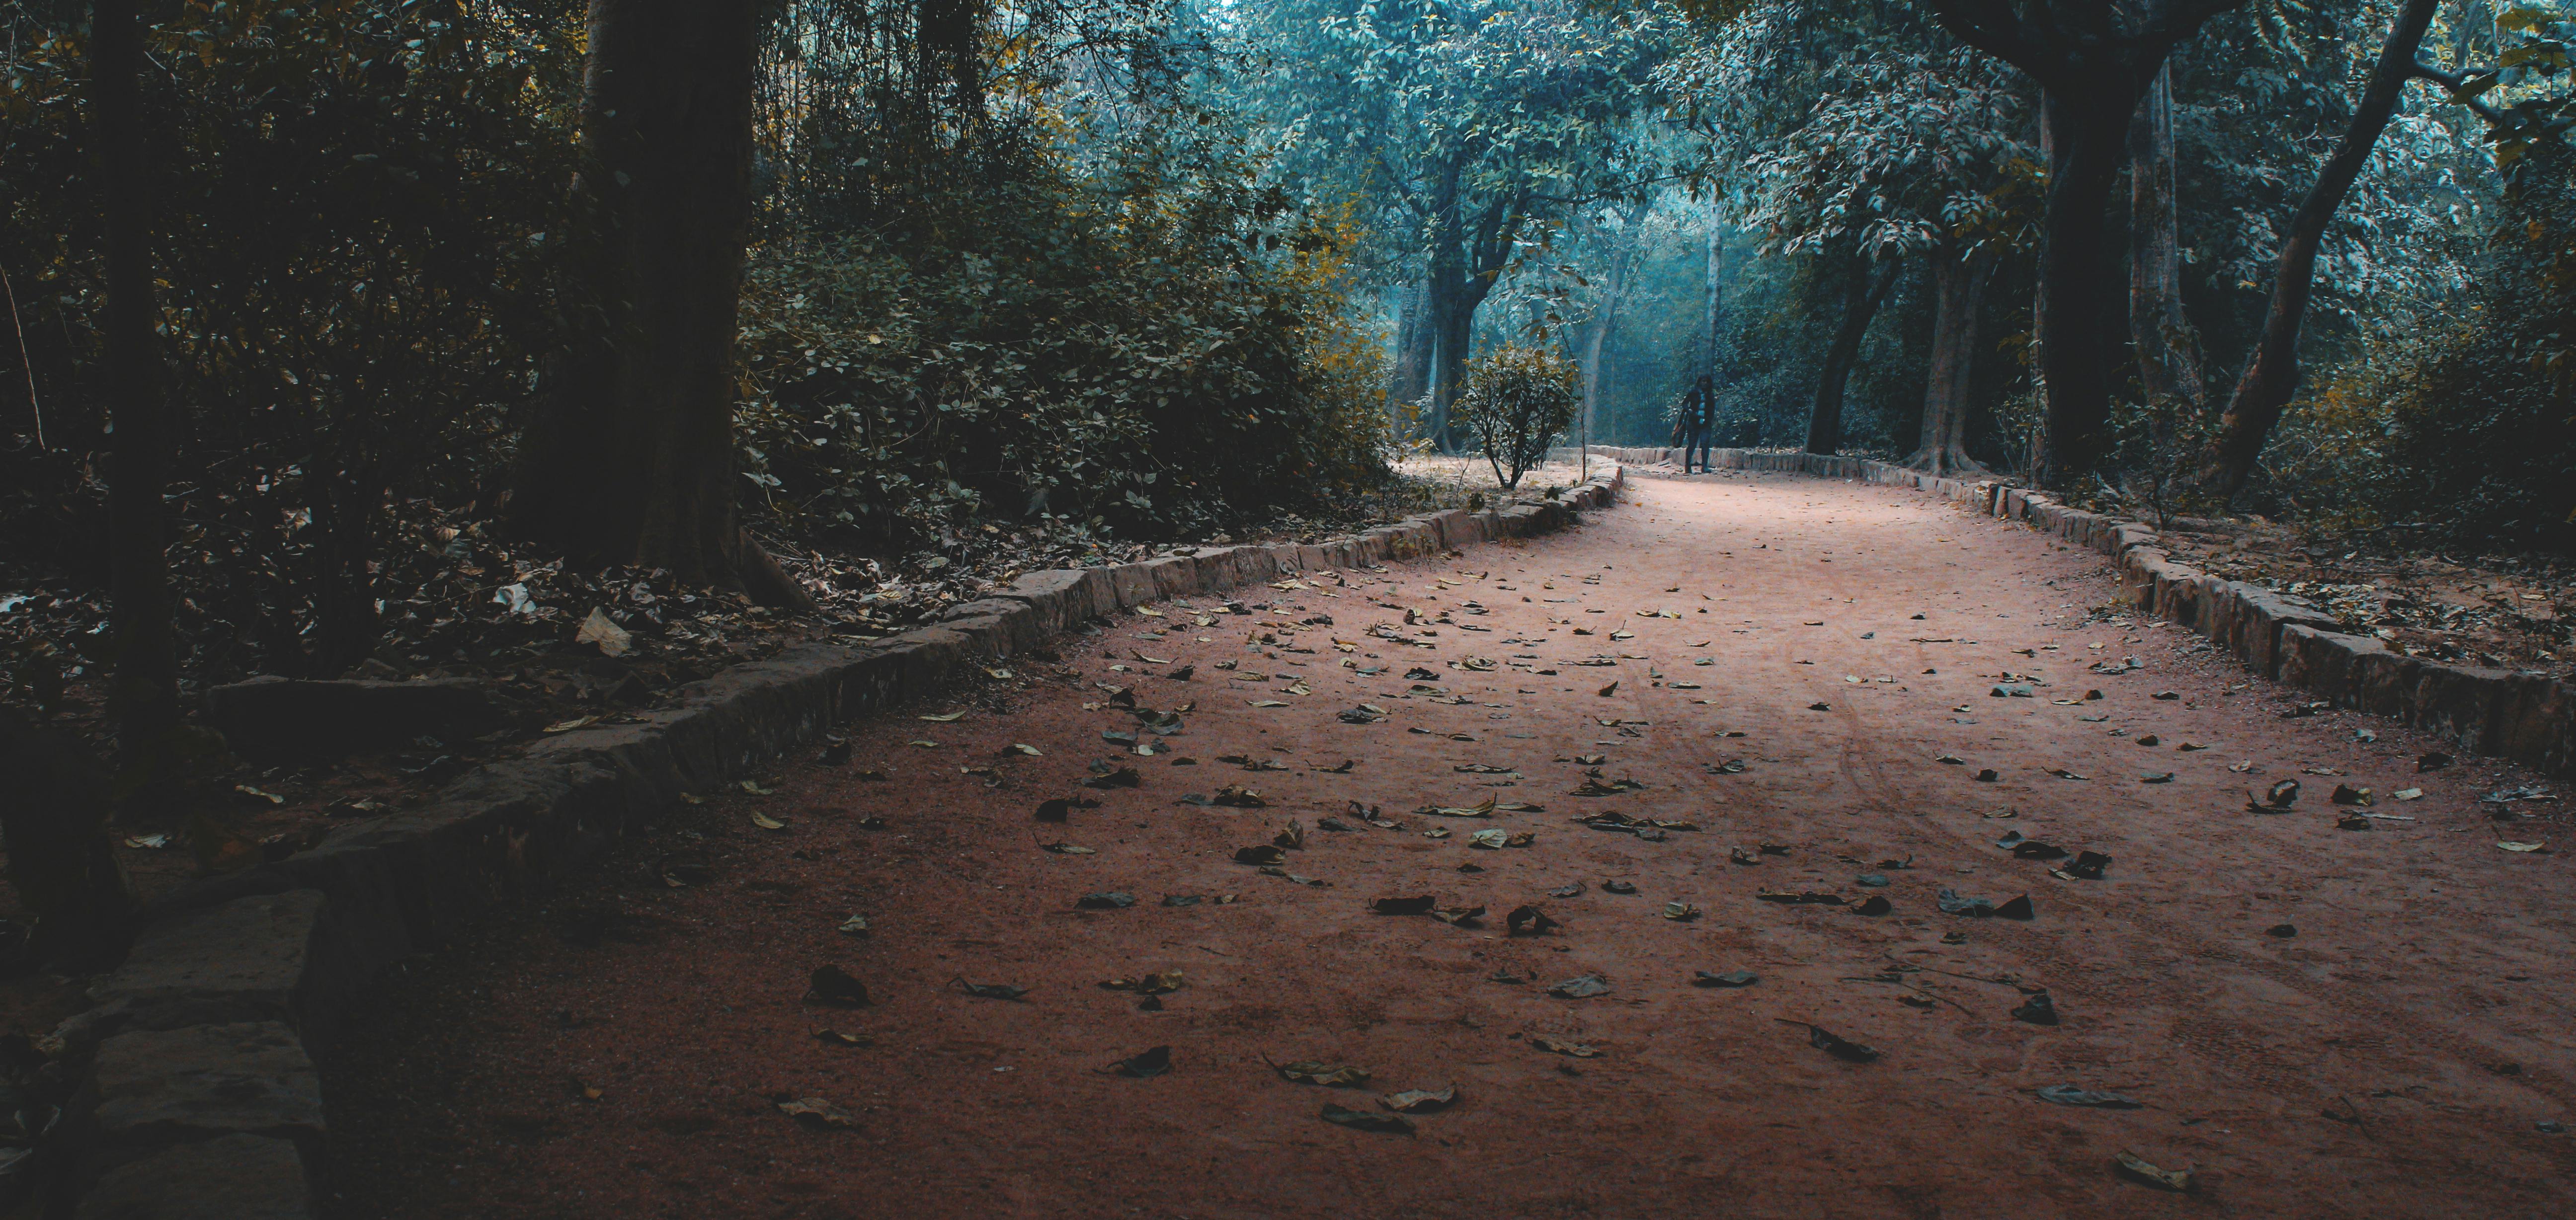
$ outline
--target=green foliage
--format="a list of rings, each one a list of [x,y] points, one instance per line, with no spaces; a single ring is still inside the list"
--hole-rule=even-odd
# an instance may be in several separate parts
[[[936,544],[987,515],[1087,518],[1127,536],[1167,538],[1222,529],[1252,516],[1372,482],[1383,473],[1381,391],[1374,350],[1357,342],[1333,283],[1334,236],[1315,226],[1268,250],[1269,231],[1246,194],[1171,189],[1141,195],[1064,177],[951,199],[948,241],[834,235],[774,240],[753,255],[745,301],[741,356],[751,391],[739,415],[754,499],[791,530],[818,524],[872,550]]]
[[[2409,526],[2421,537],[2459,547],[2576,552],[2576,396],[2576,368],[2569,361],[2568,327],[2576,312],[2576,153],[2543,143],[2531,151],[2504,203],[2504,219],[2465,305],[2443,323],[2375,345],[2367,360],[2341,373],[2292,413],[2266,459],[2277,489],[2331,523],[2352,527]]]
[[[1504,345],[1472,360],[1457,407],[1458,415],[1479,441],[1503,488],[1515,488],[1522,475],[1541,460],[1570,424],[1580,401],[1577,369],[1571,361],[1541,346]]]
[[[572,222],[565,187],[577,167],[565,104],[579,78],[576,5],[250,1],[170,6],[148,33],[144,122],[165,390],[182,414],[184,439],[173,487],[179,561],[228,573],[181,607],[188,637],[229,655],[198,660],[223,672],[252,659],[293,670],[317,605],[332,605],[322,635],[368,635],[374,619],[370,574],[391,496],[471,501],[507,451],[511,408],[575,310],[556,277]],[[98,367],[103,298],[89,129],[86,30],[71,25],[32,28],[16,13],[20,51],[0,91],[1,170],[0,263],[11,270],[49,446],[18,448],[11,462],[7,561],[84,572],[102,555],[99,466],[113,420]],[[61,528],[30,528],[59,514]]]

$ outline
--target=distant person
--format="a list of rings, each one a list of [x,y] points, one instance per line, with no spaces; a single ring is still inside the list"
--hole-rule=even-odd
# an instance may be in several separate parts
[[[1712,379],[1708,376],[1700,376],[1682,405],[1677,422],[1685,455],[1684,474],[1692,473],[1695,459],[1699,472],[1713,471],[1713,438],[1716,410]]]

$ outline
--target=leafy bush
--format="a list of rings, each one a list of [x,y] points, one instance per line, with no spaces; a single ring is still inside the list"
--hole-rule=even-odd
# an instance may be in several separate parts
[[[1580,400],[1578,372],[1573,362],[1551,351],[1535,347],[1507,344],[1471,361],[1456,411],[1478,439],[1503,488],[1515,488],[1525,471],[1543,459],[1548,449],[1572,422]]]
[[[2418,527],[2426,539],[2457,546],[2576,551],[2576,384],[2568,320],[2576,314],[2576,153],[2552,143],[2527,155],[2505,200],[2503,218],[2466,302],[2437,325],[2384,342],[2292,413],[2266,459],[2276,491],[2332,525]]]
[[[750,392],[739,413],[752,506],[789,530],[818,528],[878,552],[943,543],[982,517],[1070,519],[1135,538],[1204,534],[1384,477],[1380,360],[1338,295],[1344,234],[1286,212],[1275,198],[1250,188],[1250,166],[1215,153],[1205,173],[1076,175],[1059,164],[915,205],[940,216],[906,216],[895,235],[786,233],[752,252],[739,351]]]

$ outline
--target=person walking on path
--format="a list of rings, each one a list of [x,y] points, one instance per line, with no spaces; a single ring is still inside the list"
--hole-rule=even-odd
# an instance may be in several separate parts
[[[1704,375],[1699,378],[1682,405],[1678,421],[1685,456],[1684,473],[1691,474],[1695,455],[1700,472],[1713,471],[1713,436],[1716,410],[1712,379]]]

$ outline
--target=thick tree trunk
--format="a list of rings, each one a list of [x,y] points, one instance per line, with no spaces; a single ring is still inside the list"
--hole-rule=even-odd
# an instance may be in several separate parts
[[[2033,474],[2044,487],[2068,487],[2093,471],[2107,450],[2110,391],[2107,363],[2115,318],[2113,243],[2107,206],[2124,158],[2127,124],[2134,97],[2113,106],[2089,97],[2083,107],[2051,96],[2047,101],[2054,168],[2043,217],[2038,301],[2034,332],[2045,405],[2043,430]]]
[[[1966,455],[1963,446],[1968,416],[1968,395],[1973,371],[1979,309],[1995,260],[1984,251],[1963,260],[1953,251],[1937,251],[1934,257],[1935,313],[1919,447],[1906,464],[1935,474],[1982,473],[1984,468]]]
[[[2313,270],[2322,236],[2390,119],[2415,68],[2417,55],[2439,0],[2409,0],[2393,24],[2369,84],[2341,140],[2294,215],[2281,250],[2265,326],[2254,355],[2234,389],[2223,422],[2219,459],[2220,502],[2232,502],[2250,478],[2265,442],[2301,382],[2296,352],[2305,309],[2313,287]]]
[[[2160,69],[2131,123],[2128,149],[2132,184],[2129,243],[2129,322],[2142,385],[2150,401],[2172,402],[2197,411],[2206,397],[2195,343],[2182,307],[2171,97],[2171,61]]]
[[[1899,265],[1891,259],[1883,271],[1874,273],[1866,256],[1856,256],[1851,270],[1844,317],[1824,361],[1810,417],[1806,452],[1828,454],[1837,452],[1842,429],[1842,407],[1848,379],[1868,327],[1898,277]]]
[[[732,419],[736,391],[732,355],[749,211],[753,84],[761,6],[754,0],[592,0],[581,132],[595,167],[582,178],[601,224],[593,285],[608,326],[603,334],[554,365],[548,408],[529,430],[529,457],[513,505],[519,521],[584,564],[625,563],[669,569],[684,582],[739,583],[770,604],[801,604],[804,594],[744,536],[736,511],[737,474]]]
[[[175,447],[175,423],[161,383],[161,354],[156,350],[148,205],[153,193],[144,181],[139,87],[146,61],[133,0],[102,0],[93,7],[92,82],[105,237],[105,371],[110,383],[113,430],[110,499],[111,590],[116,652],[110,698],[119,733],[121,788],[127,801],[151,800],[176,785],[177,660],[166,546],[166,482]]]
[[[1454,405],[1462,389],[1471,352],[1476,312],[1491,290],[1493,279],[1473,272],[1455,259],[1436,261],[1428,299],[1428,321],[1434,334],[1430,411],[1425,414],[1423,434],[1435,440],[1443,452],[1455,452],[1460,438],[1453,417]]]
[[[2139,0],[2123,5],[2048,3],[2009,5],[1986,0],[1926,0],[1938,22],[1964,41],[2015,65],[2043,86],[2043,139],[2052,173],[2043,219],[2035,338],[2044,423],[2032,466],[2040,482],[2056,489],[2070,486],[2092,472],[2107,448],[2110,327],[2118,312],[2107,203],[2123,161],[2129,120],[2174,46],[2191,38],[2213,15],[2243,6],[2247,0]]]

